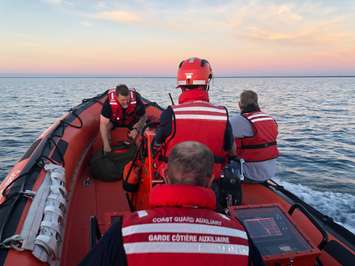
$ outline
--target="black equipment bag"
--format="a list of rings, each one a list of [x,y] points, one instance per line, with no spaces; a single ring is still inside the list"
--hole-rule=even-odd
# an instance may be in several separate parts
[[[133,160],[135,156],[137,151],[137,147],[134,143],[130,144],[123,143],[112,147],[112,151],[108,153],[105,153],[101,150],[96,153],[92,158],[90,162],[90,170],[94,179],[110,182],[108,181],[116,181],[122,179],[123,171],[125,166],[129,161]]]

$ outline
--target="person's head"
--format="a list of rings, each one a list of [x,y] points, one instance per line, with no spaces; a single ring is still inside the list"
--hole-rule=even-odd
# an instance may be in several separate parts
[[[242,112],[245,111],[255,111],[259,109],[257,93],[251,90],[244,90],[240,95],[239,107]]]
[[[129,90],[127,86],[123,84],[116,86],[116,92],[118,101],[122,108],[127,108],[130,98],[129,94]]]
[[[213,172],[214,158],[213,154],[208,147],[198,142],[190,141],[182,142],[176,145],[171,152],[168,160],[167,179],[167,183],[172,184],[186,184],[207,187],[211,185],[213,178]]]
[[[182,90],[199,88],[208,91],[209,87],[210,80],[212,79],[212,68],[207,60],[194,57],[184,60],[179,64],[177,74],[177,87],[182,89]]]

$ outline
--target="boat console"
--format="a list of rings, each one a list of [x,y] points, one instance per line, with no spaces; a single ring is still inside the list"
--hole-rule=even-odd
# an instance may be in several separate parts
[[[231,212],[232,216],[237,218],[245,227],[251,240],[261,255],[266,265],[315,265],[316,259],[320,254],[319,249],[313,246],[311,242],[305,237],[288,216],[278,205],[274,204],[269,205],[253,205],[232,207]]]

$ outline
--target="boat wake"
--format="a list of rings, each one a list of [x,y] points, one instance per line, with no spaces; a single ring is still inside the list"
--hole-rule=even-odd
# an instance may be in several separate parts
[[[331,217],[338,223],[345,227],[350,231],[355,234],[355,196],[347,193],[345,193],[318,191],[312,189],[306,186],[299,184],[295,184],[280,180],[276,178],[275,181],[296,195],[301,199],[315,208],[322,213]]]

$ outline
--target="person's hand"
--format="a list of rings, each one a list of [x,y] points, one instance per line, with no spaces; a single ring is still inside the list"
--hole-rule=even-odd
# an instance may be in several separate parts
[[[154,141],[151,146],[151,149],[153,158],[157,157],[156,156],[160,151],[160,146],[162,146]]]
[[[110,146],[111,145],[104,145],[103,149],[104,153],[108,153],[112,151],[112,150]]]
[[[134,139],[136,138],[138,134],[138,130],[135,128],[134,128],[129,132],[128,136],[129,138]]]

